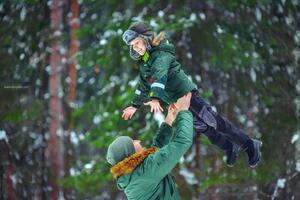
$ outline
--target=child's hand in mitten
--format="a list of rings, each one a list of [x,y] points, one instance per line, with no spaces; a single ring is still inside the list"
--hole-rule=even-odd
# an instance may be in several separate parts
[[[161,111],[163,111],[163,109],[160,105],[159,100],[155,99],[153,99],[150,101],[143,104],[145,105],[149,105],[151,108],[151,112],[156,112],[154,113]]]
[[[122,118],[125,120],[131,119],[135,112],[136,112],[137,108],[133,107],[134,106],[130,106],[126,108],[123,110]]]

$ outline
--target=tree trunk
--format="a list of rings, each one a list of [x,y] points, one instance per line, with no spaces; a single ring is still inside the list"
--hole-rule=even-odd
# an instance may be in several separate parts
[[[217,185],[213,186],[208,189],[208,199],[211,200],[221,200],[222,198],[220,192],[222,191],[222,187]],[[214,152],[214,156],[213,169],[213,174],[217,176],[220,176],[220,173],[222,165],[222,160],[216,155],[220,152]]]
[[[13,186],[13,182],[11,176],[13,176],[13,175],[15,171],[15,166],[11,163],[13,162],[10,162],[7,167],[6,179],[5,183],[6,181],[6,186],[7,200],[15,200],[19,199],[17,198],[15,190]]]
[[[68,19],[68,23],[70,28],[70,43],[68,51],[69,52],[68,59],[68,78],[69,82],[68,89],[68,103],[69,107],[68,112],[68,135],[66,135],[64,143],[67,150],[65,153],[65,176],[69,176],[69,172],[72,165],[73,161],[74,150],[70,141],[70,134],[73,130],[74,126],[74,122],[72,117],[73,105],[76,100],[76,89],[77,75],[76,64],[77,64],[76,60],[76,56],[79,50],[79,41],[76,34],[79,29],[79,5],[77,0],[72,0],[68,3],[70,3],[70,10]],[[65,188],[64,193],[66,199],[72,199],[74,195],[71,190]]]
[[[76,82],[77,78],[76,61],[76,54],[78,53],[79,49],[79,41],[76,34],[79,29],[79,5],[77,0],[71,0],[71,12],[70,10],[71,16],[69,17],[70,35],[71,37],[69,49],[68,72],[69,78],[70,78],[69,89],[68,99],[69,103],[73,103],[75,101],[76,97]]]
[[[62,65],[60,51],[61,40],[62,14],[62,1],[58,0],[53,0],[51,7],[51,17],[52,39],[51,49],[52,49],[50,60],[51,70],[49,80],[49,87],[50,99],[49,103],[50,125],[50,135],[47,148],[47,156],[49,157],[51,174],[50,178],[51,194],[51,199],[58,199],[62,192],[57,182],[62,176],[63,163],[62,160],[62,147],[61,138],[63,134],[62,123],[63,118],[62,101],[61,75]]]
[[[0,163],[0,199],[4,199],[4,171],[2,163]]]

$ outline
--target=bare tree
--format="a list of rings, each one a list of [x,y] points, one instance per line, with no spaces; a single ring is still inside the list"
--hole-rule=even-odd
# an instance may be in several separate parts
[[[68,74],[68,100],[67,98],[68,104],[68,114],[67,112],[68,118],[68,133],[65,137],[65,142],[64,140],[65,147],[68,151],[65,151],[65,158],[64,162],[65,166],[65,176],[68,176],[73,160],[74,150],[70,141],[70,135],[73,130],[74,126],[74,121],[71,115],[73,108],[74,103],[76,100],[76,91],[77,71],[76,66],[77,62],[76,60],[76,56],[79,50],[79,41],[77,36],[77,32],[80,26],[79,19],[79,5],[77,0],[70,0],[69,2],[70,10],[68,16],[68,22],[70,30],[70,40],[68,52],[68,62],[67,66]],[[64,190],[64,195],[66,199],[72,198],[72,191],[67,189]]]
[[[70,77],[69,90],[68,99],[69,103],[73,103],[75,101],[76,97],[76,82],[77,78],[76,61],[76,56],[79,50],[79,46],[80,44],[78,38],[76,34],[79,29],[80,25],[79,22],[79,5],[77,0],[71,0],[70,5],[70,14],[69,19],[70,33],[71,41],[70,39],[69,52],[68,71],[69,79]]]
[[[15,167],[13,163],[11,161],[7,167],[6,179],[7,195],[7,199],[10,200],[14,200],[18,199],[16,195],[16,192],[13,185],[14,185],[11,177],[15,172]]]
[[[50,136],[48,141],[47,152],[47,156],[49,157],[51,174],[50,179],[50,184],[52,189],[51,194],[51,199],[58,199],[62,195],[62,191],[57,182],[58,179],[62,177],[63,162],[62,161],[62,143],[61,138],[63,133],[62,124],[63,119],[62,98],[63,95],[61,85],[61,74],[63,66],[62,66],[60,50],[61,43],[62,13],[62,1],[58,0],[53,0],[51,7],[51,25],[52,33],[51,50],[50,62],[51,70],[49,78],[49,87],[50,99],[49,104],[50,126]]]

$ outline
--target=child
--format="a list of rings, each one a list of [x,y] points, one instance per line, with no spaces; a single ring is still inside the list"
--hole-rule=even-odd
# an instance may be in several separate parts
[[[252,139],[241,130],[236,127],[228,120],[212,110],[209,104],[204,101],[197,91],[197,87],[187,76],[181,69],[181,64],[175,60],[175,48],[165,37],[164,31],[160,33],[155,37],[153,31],[145,24],[141,22],[136,22],[129,27],[123,34],[123,39],[126,44],[130,46],[130,56],[135,60],[139,62],[139,81],[132,104],[133,105],[124,109],[122,117],[125,120],[131,119],[138,108],[144,104],[150,106],[152,112],[156,112],[163,111],[160,103],[173,104],[179,98],[190,92],[192,93],[191,103],[189,109],[193,115],[194,127],[197,133],[204,133],[212,143],[226,152],[226,165],[232,166],[236,163],[237,154],[240,148],[246,152],[248,156],[248,163],[252,169],[259,163],[261,156],[260,150],[262,142],[258,140]]]

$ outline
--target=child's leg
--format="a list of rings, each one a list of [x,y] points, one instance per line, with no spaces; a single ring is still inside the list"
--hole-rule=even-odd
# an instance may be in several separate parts
[[[217,130],[221,132],[229,138],[229,140],[237,144],[244,149],[246,148],[245,144],[246,145],[248,140],[251,140],[249,136],[245,134],[242,130],[238,128],[234,125],[228,120],[217,113],[214,114],[218,125],[217,126]]]
[[[211,143],[217,146],[223,150],[225,151],[229,151],[232,150],[233,145],[230,141],[226,139],[226,137],[221,134],[222,133],[216,131],[214,128],[210,127],[208,127],[208,128],[203,134],[207,136]]]
[[[199,117],[194,115],[193,117],[194,123],[194,129],[195,127],[197,133],[202,133],[207,136],[211,143],[217,146],[221,149],[225,151],[226,155],[226,164],[231,167],[235,164],[237,158],[237,154],[239,150],[239,147],[235,144],[232,143],[228,140],[226,138],[222,133],[218,132],[214,128],[209,126],[202,121]]]
[[[235,146],[239,146],[247,152],[249,158],[248,162],[251,167],[255,167],[260,160],[261,156],[260,147],[261,149],[262,142],[258,140],[253,140],[241,130],[235,126],[228,120],[212,110],[212,108],[198,95],[198,91],[192,91],[192,95],[190,109],[189,109],[193,114],[195,116],[203,121],[207,126],[216,130],[215,133],[221,132],[223,136],[233,144],[232,152],[234,152]]]
[[[221,116],[217,113],[213,111],[209,104],[204,101],[198,94],[198,91],[192,91],[192,96],[191,101],[190,110],[193,114],[199,118],[206,124],[210,127],[216,130],[216,132],[221,132],[226,138],[228,140],[242,147],[245,145],[248,140],[250,140],[249,136],[247,135],[242,131],[236,127],[228,120]]]
[[[225,151],[228,151],[232,149],[233,144],[225,138],[222,134],[218,132],[213,128],[204,123],[201,119],[194,115],[194,112],[193,115],[193,119],[194,127],[197,133],[203,134],[208,138],[211,143],[217,146],[221,149]]]

